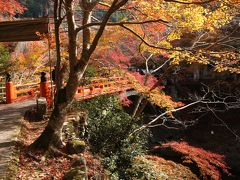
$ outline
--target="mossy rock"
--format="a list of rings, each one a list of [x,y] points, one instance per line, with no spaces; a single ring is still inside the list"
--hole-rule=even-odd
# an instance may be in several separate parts
[[[79,140],[75,140],[77,139],[69,141],[68,141],[66,145],[67,152],[70,154],[74,154],[83,153],[86,147],[86,145],[85,141]]]
[[[80,156],[76,156],[78,155],[74,156],[74,158],[71,162],[71,167],[80,167],[84,166],[85,168],[86,164],[86,161],[84,157]]]
[[[65,180],[86,180],[87,178],[86,173],[77,168],[74,168],[72,169],[66,173],[62,179]]]

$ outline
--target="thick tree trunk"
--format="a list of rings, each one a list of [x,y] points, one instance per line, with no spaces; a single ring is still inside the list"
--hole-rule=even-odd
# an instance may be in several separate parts
[[[78,60],[77,55],[77,37],[76,24],[74,18],[73,6],[74,4],[72,0],[65,0],[64,7],[66,11],[66,15],[68,27],[68,47],[69,63],[70,69],[69,78],[66,85],[63,89],[57,89],[59,90],[55,96],[55,105],[49,121],[47,126],[43,132],[40,136],[31,146],[32,148],[39,149],[47,149],[50,144],[57,146],[62,145],[61,139],[61,135],[63,124],[66,118],[67,113],[67,109],[71,104],[73,100],[79,84],[80,80],[88,65],[90,57],[96,48],[101,37],[104,31],[106,25],[111,15],[116,11],[122,6],[127,3],[127,0],[123,0],[119,2],[118,0],[114,0],[111,6],[104,17],[100,27],[91,44],[90,41],[90,32],[89,28],[84,28],[83,35],[83,47],[81,56]],[[95,6],[99,2],[97,1],[93,2],[89,1],[81,1],[83,8],[83,10],[86,9],[83,19],[84,19],[83,26],[89,21],[90,16],[91,12]],[[62,5],[58,6],[64,1],[55,1],[55,12],[54,15],[59,17],[57,18],[55,16],[55,24],[57,29],[55,33],[59,37],[59,28],[58,19],[62,15],[56,12],[60,12],[61,6]],[[56,36],[58,58],[57,59],[57,71],[59,71],[61,60],[60,53],[60,39]],[[57,83],[59,83],[59,77],[57,77]],[[59,8],[58,11],[56,8]]]
[[[48,149],[49,145],[51,144],[58,147],[62,145],[61,137],[62,127],[64,122],[66,118],[66,107],[64,108],[61,107],[57,104],[56,104],[51,115],[49,122],[47,126],[43,132],[39,137],[30,147],[30,148],[37,149],[44,149],[44,150]]]
[[[67,110],[68,108],[71,104],[73,100],[78,87],[78,83],[83,74],[82,70],[81,73],[76,73],[78,72],[72,73],[72,74],[69,78],[67,86],[63,89],[60,89],[60,90],[57,97],[56,103],[53,110],[49,120],[48,124],[43,132],[39,137],[31,146],[31,148],[36,149],[43,149],[45,150],[51,145],[58,147],[62,146],[61,134],[64,121],[65,122],[67,114]]]

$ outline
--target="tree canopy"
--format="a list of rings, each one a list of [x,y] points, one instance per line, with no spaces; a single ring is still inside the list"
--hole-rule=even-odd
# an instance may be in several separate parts
[[[124,0],[102,1],[83,1],[62,0],[54,2],[54,19],[55,29],[56,55],[57,59],[56,64],[57,79],[56,84],[57,89],[55,97],[55,106],[48,125],[43,133],[33,145],[39,147],[43,146],[47,147],[53,138],[59,143],[60,132],[66,115],[66,110],[72,102],[81,79],[97,49],[101,44],[104,37],[111,39],[110,37],[117,37],[110,41],[105,40],[106,48],[113,49],[115,41],[133,38],[137,47],[139,53],[143,58],[147,66],[150,58],[159,56],[164,57],[162,66],[169,62],[174,65],[178,65],[182,61],[186,61],[190,63],[196,62],[206,64],[211,64],[217,70],[223,61],[229,58],[222,58],[222,54],[237,55],[236,51],[228,47],[227,49],[214,47],[223,39],[231,37],[225,33],[219,40],[218,34],[229,26],[239,14],[238,1],[221,1],[217,0],[201,1],[183,1],[167,0],[147,1],[143,0],[137,1]],[[174,112],[174,109],[184,104],[172,102],[170,97],[165,95],[161,89],[155,89],[158,82],[152,83],[153,87],[145,86],[148,80],[152,82],[149,68],[146,67],[148,75],[143,78],[144,83],[139,85],[137,76],[131,75],[127,75],[134,84],[136,89],[144,96],[162,107]],[[60,75],[62,63],[67,60],[69,67],[69,71],[66,84],[61,84],[62,81]],[[114,13],[121,11],[125,17],[119,19],[120,21],[110,20]],[[99,5],[104,6],[104,17],[94,17],[94,12],[103,10]],[[120,68],[120,72],[126,72],[126,68],[124,69]],[[117,54],[113,60],[118,60]],[[226,64],[223,65],[227,68],[231,68]],[[66,29],[67,33],[61,32]],[[193,41],[189,41],[190,36]],[[64,95],[64,101],[61,99]]]

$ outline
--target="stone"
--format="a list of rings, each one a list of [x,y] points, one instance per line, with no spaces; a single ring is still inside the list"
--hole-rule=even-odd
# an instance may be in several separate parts
[[[81,169],[76,168],[72,168],[71,170],[66,173],[62,179],[65,180],[86,180],[88,179],[86,174],[85,172],[80,170]]]
[[[66,149],[69,154],[76,154],[83,153],[86,147],[86,143],[84,141],[76,139],[72,140],[71,140],[66,143]]]
[[[42,97],[41,97],[37,99],[37,109],[38,113],[42,115],[42,116],[46,114],[47,110],[47,102],[46,98]]]

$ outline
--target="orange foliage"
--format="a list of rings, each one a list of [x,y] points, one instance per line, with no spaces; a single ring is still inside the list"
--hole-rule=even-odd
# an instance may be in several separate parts
[[[8,1],[10,0],[1,0],[0,3],[0,10],[1,14],[5,15],[9,15],[12,16],[16,14],[17,13],[23,13],[25,9],[18,1],[14,0]]]
[[[16,81],[18,81],[18,77],[20,77],[27,81],[37,74],[37,73],[48,70],[48,61],[49,61],[47,45],[43,42],[39,42],[30,42],[22,44],[18,44],[11,56],[11,61],[12,65],[11,67],[11,71],[15,76]]]

